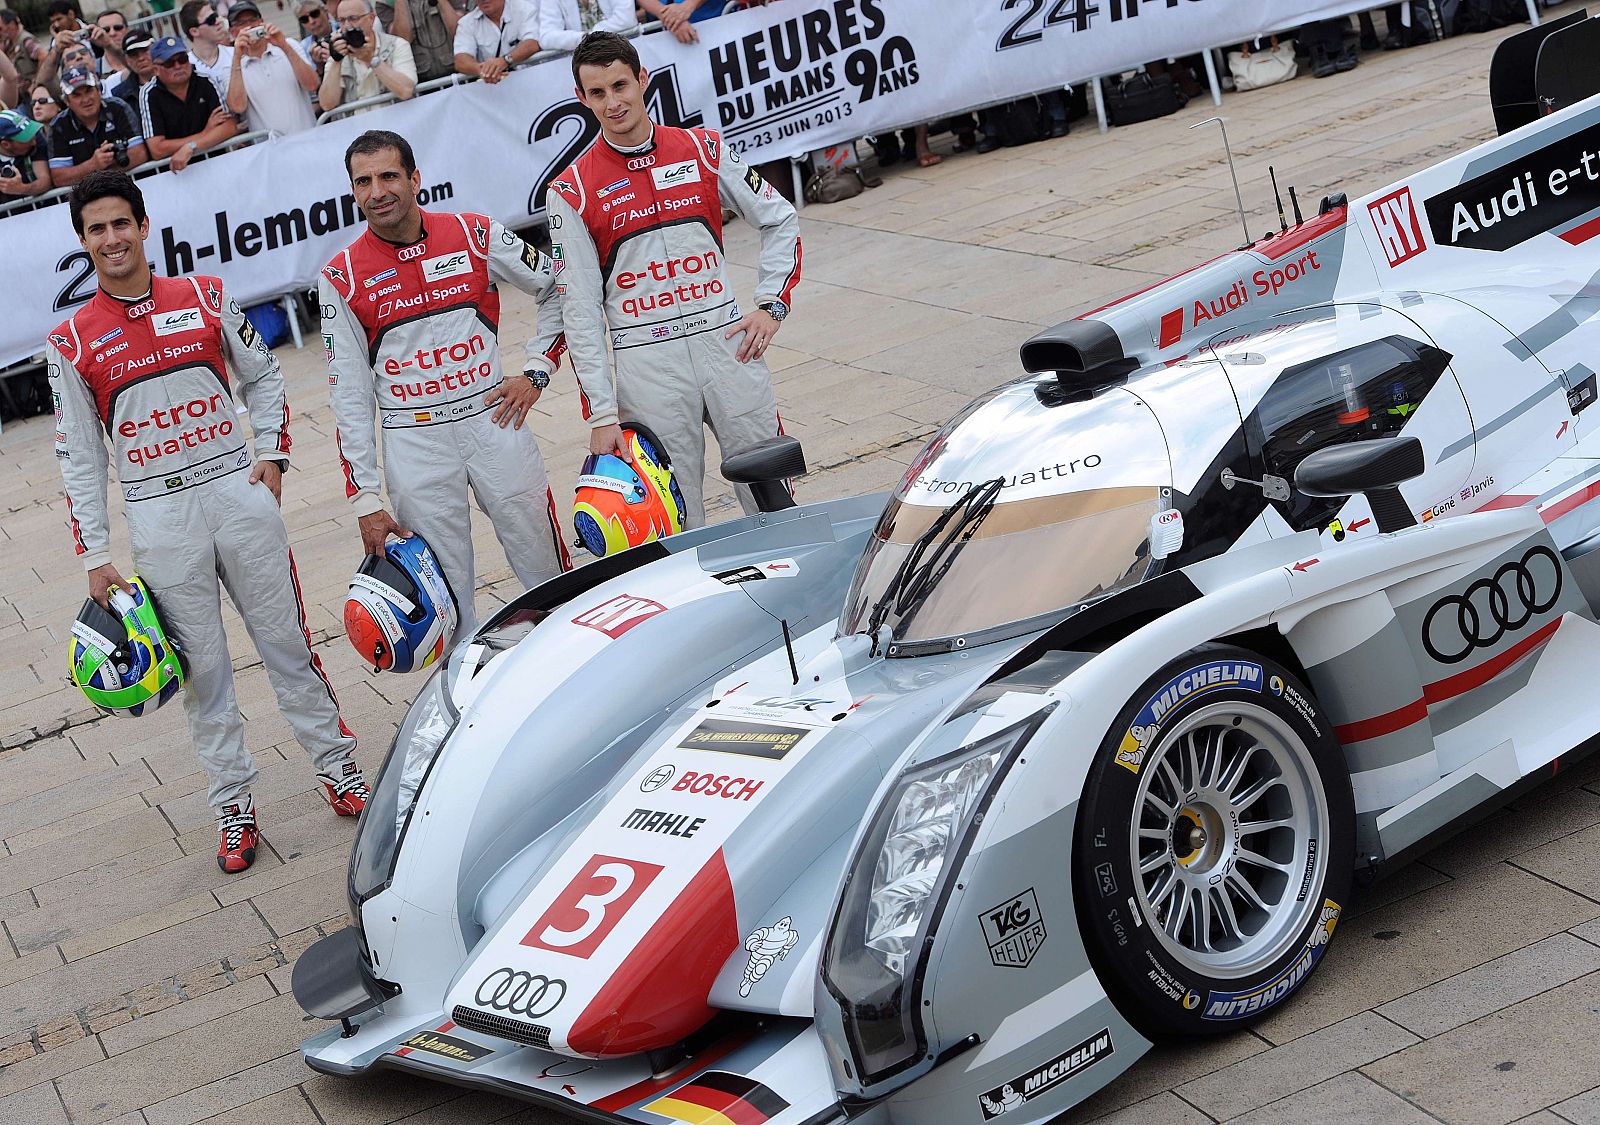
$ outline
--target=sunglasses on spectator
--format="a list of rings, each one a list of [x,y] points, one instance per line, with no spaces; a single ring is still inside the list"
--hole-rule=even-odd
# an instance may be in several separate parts
[[[187,54],[180,54],[156,63],[159,68],[170,69],[183,65],[188,64],[190,60]]]
[[[37,97],[32,99],[31,104],[35,106],[41,106],[54,104],[54,99],[49,97]]]
[[[219,16],[215,11],[208,16],[201,20],[200,23],[207,26],[216,26],[219,22]]]
[[[119,24],[111,25],[99,25],[108,32],[114,32],[126,30],[128,25],[124,22]]]
[[[323,13],[323,9],[317,8],[301,14],[298,18],[300,23],[303,25],[321,17]]]

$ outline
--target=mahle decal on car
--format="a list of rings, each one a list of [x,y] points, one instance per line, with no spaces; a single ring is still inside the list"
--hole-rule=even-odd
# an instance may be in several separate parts
[[[1234,1019],[1252,1015],[1276,1004],[1296,989],[1320,959],[1329,943],[1342,909],[1330,899],[1326,899],[1319,918],[1300,953],[1288,966],[1269,981],[1246,992],[1208,992],[1203,1018],[1210,1020]]]
[[[1261,692],[1265,677],[1262,665],[1247,661],[1214,661],[1185,671],[1166,683],[1140,710],[1124,736],[1114,761],[1137,775],[1150,747],[1158,736],[1167,717],[1181,704],[1202,694],[1226,688],[1248,688]]]

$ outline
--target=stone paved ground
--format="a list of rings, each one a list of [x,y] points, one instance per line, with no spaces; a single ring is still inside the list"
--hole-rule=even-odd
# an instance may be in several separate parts
[[[0,1122],[165,1125],[211,1120],[276,1123],[557,1121],[549,1112],[400,1076],[341,1082],[305,1070],[294,1047],[309,1032],[288,992],[289,964],[317,936],[344,924],[343,874],[353,828],[323,805],[236,619],[229,617],[248,743],[262,765],[257,793],[267,844],[247,877],[221,876],[200,773],[175,706],[143,720],[100,720],[63,681],[65,633],[85,590],[69,547],[47,418],[8,427],[0,441],[0,642],[0,998]],[[1297,998],[1250,1032],[1156,1052],[1071,1117],[1109,1122],[1600,1121],[1600,785],[1598,766],[1573,771],[1381,883],[1345,919],[1331,957]],[[802,495],[819,498],[889,486],[935,424],[977,391],[1014,374],[1016,346],[1034,330],[1234,247],[1240,233],[1214,130],[1187,130],[1214,111],[1202,101],[1173,117],[1102,137],[1082,125],[1064,140],[889,174],[880,190],[804,213],[807,271],[797,312],[772,355],[787,426],[803,438],[813,467]],[[1494,36],[1369,57],[1354,74],[1229,97],[1226,109],[1257,233],[1269,225],[1268,162],[1311,203],[1330,190],[1356,194],[1491,135],[1486,77]],[[318,351],[282,351],[295,411],[296,467],[285,487],[285,511],[311,606],[311,628],[369,768],[376,767],[417,680],[367,676],[338,632],[340,603],[359,545],[340,488]],[[539,403],[537,427],[560,494],[570,495],[583,439],[570,373]],[[729,244],[741,293],[751,292],[754,240],[741,229]],[[486,572],[479,599],[504,599],[514,591],[504,565]],[[510,294],[508,340],[527,329],[528,301]],[[487,523],[476,528],[480,559],[499,559]]]

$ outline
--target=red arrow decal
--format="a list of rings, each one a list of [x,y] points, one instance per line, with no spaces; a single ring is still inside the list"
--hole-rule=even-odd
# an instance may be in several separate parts
[[[723,693],[724,698],[735,693],[743,687],[748,685],[749,681],[745,681]]]
[[[1292,569],[1296,572],[1303,573],[1312,566],[1317,564],[1319,558],[1312,558],[1312,559],[1299,562],[1293,565]]]
[[[1371,522],[1371,518],[1363,518],[1352,523],[1347,530],[1351,533],[1355,532],[1365,525]]]
[[[1562,437],[1568,428],[1569,422],[1564,419],[1555,437],[1558,439]]]
[[[563,1091],[572,1096],[576,1097],[577,1093],[576,1088],[569,1084],[563,1084],[562,1089]]]

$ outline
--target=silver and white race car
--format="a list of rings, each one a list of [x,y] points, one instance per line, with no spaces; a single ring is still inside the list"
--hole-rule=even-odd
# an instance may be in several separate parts
[[[542,1101],[597,1122],[1044,1122],[1101,1088],[1162,1037],[1230,1031],[1289,1000],[1326,953],[1354,882],[1547,776],[1600,728],[1592,673],[1600,634],[1600,445],[1594,413],[1600,314],[1600,98],[1588,98],[1354,203],[1331,197],[1313,219],[1023,344],[1023,376],[977,397],[931,440],[891,495],[782,507],[797,450],[786,438],[729,460],[729,477],[758,483],[772,510],[609,557],[523,594],[454,651],[408,712],[361,823],[348,878],[354,924],[301,956],[293,989],[309,1014],[339,1021],[302,1045],[311,1067],[344,1076],[386,1066]]]

